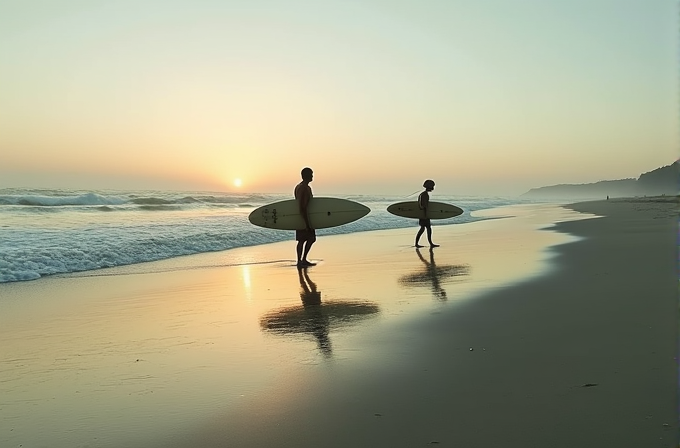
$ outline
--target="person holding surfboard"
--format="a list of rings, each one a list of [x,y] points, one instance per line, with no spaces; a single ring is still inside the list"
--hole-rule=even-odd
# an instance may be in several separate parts
[[[416,236],[415,243],[415,248],[424,247],[424,246],[419,245],[419,241],[423,233],[427,230],[427,238],[430,244],[430,247],[439,247],[439,245],[433,243],[431,237],[432,233],[431,224],[431,220],[428,218],[420,218],[419,221],[420,228]],[[427,215],[427,211],[429,204],[429,192],[433,191],[435,187],[435,182],[429,179],[424,182],[423,187],[426,189],[418,196],[418,202],[419,208],[423,211],[425,216]]]
[[[307,256],[313,244],[316,240],[315,230],[310,225],[308,213],[308,205],[313,195],[309,184],[313,179],[313,172],[311,168],[305,167],[301,172],[302,181],[295,187],[294,194],[299,206],[299,211],[305,222],[305,229],[300,230],[296,230],[297,252],[297,266],[300,267],[314,266],[315,264],[307,260]]]

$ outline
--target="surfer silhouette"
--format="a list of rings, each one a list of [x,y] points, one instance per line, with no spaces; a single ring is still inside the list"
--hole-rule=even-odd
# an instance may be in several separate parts
[[[431,221],[429,218],[421,218],[419,221],[420,228],[416,236],[415,243],[415,248],[425,247],[419,244],[419,240],[424,232],[427,231],[427,237],[430,247],[439,247],[439,245],[433,243],[431,238],[432,234]],[[422,186],[426,189],[418,196],[418,204],[420,209],[424,211],[424,215],[427,216],[427,212],[429,204],[429,192],[433,191],[435,187],[435,181],[427,179]]]
[[[308,213],[308,205],[313,195],[309,184],[313,179],[313,172],[311,168],[305,167],[301,172],[302,181],[295,187],[294,194],[295,198],[298,202],[300,212],[305,222],[306,228],[301,230],[296,230],[297,252],[297,268],[313,266],[316,264],[307,260],[307,256],[312,246],[316,240],[315,230],[310,225]]]

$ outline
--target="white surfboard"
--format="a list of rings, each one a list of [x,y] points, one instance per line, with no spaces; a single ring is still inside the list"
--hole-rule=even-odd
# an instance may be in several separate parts
[[[451,204],[430,201],[428,204],[427,215],[420,209],[417,201],[409,201],[407,202],[401,202],[393,204],[387,207],[387,211],[392,214],[401,217],[421,219],[427,218],[432,219],[445,219],[455,217],[461,215],[464,211],[460,208]]]
[[[350,200],[324,197],[312,197],[308,206],[308,215],[311,227],[315,229],[334,227],[353,222],[368,214],[371,210],[364,205]],[[251,223],[259,227],[284,230],[301,230],[305,228],[305,223],[299,212],[299,206],[297,200],[291,199],[262,206],[252,211],[248,218]]]

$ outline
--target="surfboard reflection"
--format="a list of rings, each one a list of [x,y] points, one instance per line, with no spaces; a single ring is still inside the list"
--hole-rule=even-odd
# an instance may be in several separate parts
[[[339,330],[371,317],[379,312],[379,306],[366,301],[350,300],[335,300],[322,302],[321,293],[314,282],[310,279],[307,268],[300,268],[298,272],[300,284],[300,298],[303,305],[282,308],[266,314],[260,319],[260,324],[264,331],[280,334],[297,335],[312,335],[316,339],[319,350],[326,357],[332,357],[332,347],[329,334],[333,330]]]
[[[433,247],[429,249],[429,261],[424,258],[419,248],[416,248],[416,252],[419,258],[425,266],[425,269],[414,273],[404,275],[399,278],[399,283],[405,286],[430,286],[434,297],[443,301],[447,300],[446,292],[441,285],[442,280],[452,277],[467,276],[470,269],[468,265],[447,265],[439,266],[435,264]]]

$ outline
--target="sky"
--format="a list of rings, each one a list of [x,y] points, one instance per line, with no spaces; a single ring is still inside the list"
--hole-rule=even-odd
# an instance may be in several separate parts
[[[407,194],[419,189],[427,177],[436,180],[438,193],[512,196],[538,186],[636,177],[677,160],[679,147],[679,8],[677,0],[15,0],[0,0],[0,188],[153,189],[290,193],[305,165],[315,170],[314,193]]]

